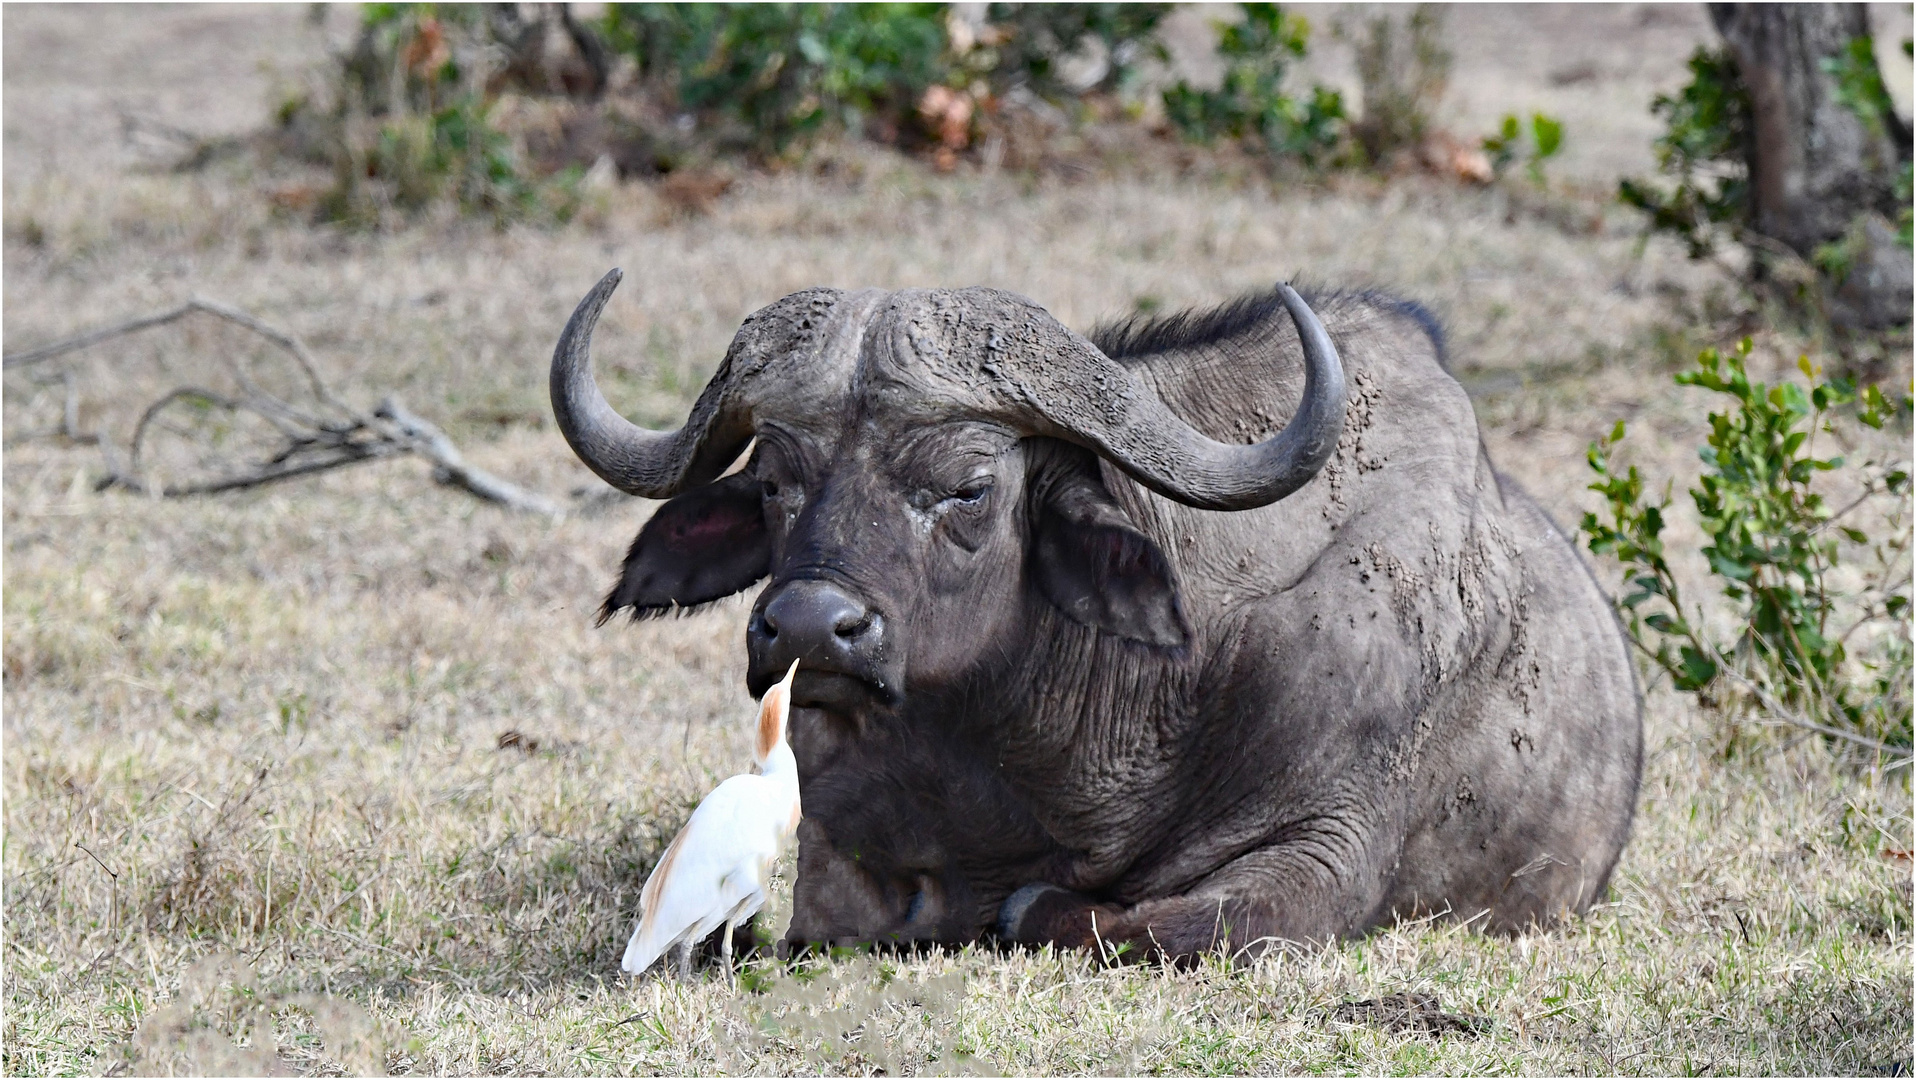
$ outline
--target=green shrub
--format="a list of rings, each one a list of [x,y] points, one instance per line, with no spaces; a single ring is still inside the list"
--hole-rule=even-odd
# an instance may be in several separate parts
[[[1276,3],[1245,3],[1243,22],[1222,26],[1218,49],[1227,66],[1221,88],[1199,91],[1183,80],[1163,93],[1167,118],[1188,139],[1207,143],[1219,138],[1256,139],[1273,157],[1298,157],[1308,164],[1317,164],[1339,145],[1347,125],[1341,94],[1321,86],[1314,87],[1307,99],[1297,99],[1284,93],[1282,85],[1288,63],[1307,54],[1309,24],[1300,16],[1286,15]]]
[[[1709,635],[1699,609],[1685,606],[1663,544],[1670,485],[1652,502],[1636,465],[1618,473],[1611,456],[1626,432],[1622,422],[1587,455],[1608,514],[1586,513],[1581,526],[1592,551],[1616,556],[1626,572],[1626,590],[1618,605],[1632,636],[1679,688],[1725,702],[1745,691],[1773,711],[1784,706],[1808,721],[1908,750],[1911,740],[1908,529],[1909,463],[1848,465],[1841,455],[1815,456],[1818,434],[1834,439],[1848,421],[1878,429],[1909,402],[1893,405],[1872,385],[1859,391],[1846,379],[1821,380],[1806,358],[1800,362],[1809,389],[1787,382],[1771,387],[1747,377],[1748,338],[1729,354],[1705,349],[1695,369],[1677,374],[1676,382],[1727,396],[1726,411],[1711,413],[1702,475],[1690,492],[1707,540],[1701,551],[1723,596],[1736,614],[1737,632],[1726,642]],[[1830,583],[1840,558],[1873,558],[1863,569],[1861,590],[1845,595]],[[1829,506],[1818,478],[1843,473],[1859,492],[1841,509]],[[1850,515],[1867,506],[1879,511],[1883,538],[1874,545]],[[1852,656],[1855,641],[1868,647]]]
[[[635,58],[642,76],[664,93],[671,107],[718,129],[717,141],[767,157],[779,155],[802,138],[832,126],[859,135],[875,124],[893,136],[908,123],[922,91],[946,78],[950,69],[944,5],[903,3],[749,4],[614,4],[603,23],[610,46]]]
[[[1024,94],[1058,103],[1136,92],[1145,61],[1168,57],[1155,35],[1169,4],[994,4],[970,15],[941,3],[612,4],[601,18],[583,23],[565,11],[558,17],[587,70],[578,80],[555,68],[543,49],[555,21],[549,11],[529,20],[516,6],[374,4],[363,7],[356,46],[337,60],[332,99],[320,105],[296,98],[280,109],[280,143],[333,166],[337,183],[320,199],[324,218],[370,223],[444,203],[498,218],[566,218],[578,207],[583,164],[606,159],[623,172],[668,172],[696,159],[740,153],[766,163],[788,157],[814,136],[843,135],[932,150],[942,169],[982,134],[1008,131],[999,108],[1038,104]],[[1173,122],[1192,140],[1253,139],[1269,154],[1317,164],[1343,144],[1346,125],[1341,97],[1322,86],[1294,99],[1281,90],[1286,66],[1307,51],[1308,24],[1270,4],[1248,4],[1243,22],[1219,28],[1228,73],[1222,90],[1200,91],[1181,83],[1163,96]],[[615,85],[613,57],[628,58],[637,81]],[[521,99],[499,109],[504,94],[572,99],[534,106]],[[1098,106],[1074,115],[1109,114]]]
[[[1692,80],[1673,95],[1657,95],[1650,111],[1665,121],[1667,130],[1653,143],[1660,173],[1676,182],[1668,189],[1637,179],[1620,180],[1619,199],[1650,214],[1652,230],[1670,232],[1685,241],[1692,257],[1704,257],[1713,251],[1718,234],[1725,229],[1738,235],[1749,208],[1748,164],[1754,127],[1747,92],[1726,49],[1697,48],[1688,62]]]
[[[1041,96],[1058,102],[1084,92],[1121,93],[1136,87],[1141,60],[1169,58],[1154,32],[1172,5],[1161,3],[992,3],[987,12],[991,24],[1005,39],[986,60],[994,90],[1000,92],[1021,84]],[[1068,86],[1061,77],[1061,59],[1084,51],[1095,41],[1108,62],[1103,74],[1088,87]]]
[[[916,111],[928,91],[941,86],[986,95],[1021,88],[1056,101],[1088,92],[1114,92],[1134,84],[1141,59],[1165,54],[1152,35],[1168,4],[993,4],[978,41],[952,41],[953,14],[948,4],[821,4],[624,4],[612,6],[602,26],[610,47],[633,57],[645,82],[668,109],[689,117],[718,146],[773,159],[817,133],[839,132],[891,142],[921,137],[952,143]],[[1098,47],[1107,63],[1090,86],[1068,86],[1061,75],[1065,57]]]
[[[1489,155],[1493,171],[1500,175],[1512,164],[1521,160],[1532,183],[1540,187],[1546,183],[1542,164],[1560,151],[1562,144],[1562,122],[1541,113],[1532,116],[1527,140],[1524,127],[1516,114],[1507,114],[1503,119],[1498,133],[1485,138],[1482,143],[1484,151]]]
[[[1362,116],[1351,124],[1352,134],[1368,162],[1379,165],[1396,152],[1417,147],[1431,130],[1431,111],[1444,94],[1454,57],[1442,44],[1443,9],[1438,5],[1418,4],[1401,24],[1388,9],[1368,19],[1364,36],[1356,42],[1355,56],[1363,103]]]
[[[491,125],[486,104],[468,95],[435,112],[391,117],[378,125],[363,174],[370,180],[387,182],[388,201],[399,210],[416,211],[446,200],[465,212],[489,216],[501,222],[519,219],[566,220],[577,206],[579,170],[573,169],[540,179],[527,173],[511,138]],[[364,185],[357,183],[357,168],[344,173],[324,207],[327,216],[336,220],[370,220],[377,206]]]
[[[321,219],[366,226],[442,203],[501,222],[518,219],[565,221],[578,206],[578,169],[543,176],[529,166],[516,142],[492,123],[494,100],[488,93],[490,33],[483,8],[454,4],[368,4],[362,9],[360,31],[352,51],[336,60],[335,99],[321,106],[302,99],[287,103],[278,116],[282,133],[297,134],[298,152],[332,165],[336,181],[318,200]]]
[[[1659,172],[1675,183],[1668,187],[1629,177],[1619,182],[1619,199],[1649,214],[1651,230],[1671,233],[1685,242],[1692,257],[1709,256],[1721,236],[1741,242],[1750,213],[1749,162],[1752,158],[1754,127],[1749,96],[1727,48],[1698,47],[1688,62],[1692,80],[1673,95],[1658,95],[1650,108],[1667,126],[1654,144]],[[1834,79],[1837,101],[1855,114],[1879,143],[1899,123],[1875,57],[1872,38],[1856,37],[1836,56],[1820,58],[1819,67]],[[1893,217],[1903,246],[1912,245],[1911,162],[1877,162],[1895,174]],[[1849,242],[1839,240],[1812,253],[1811,261],[1832,280],[1842,280],[1849,270]]]

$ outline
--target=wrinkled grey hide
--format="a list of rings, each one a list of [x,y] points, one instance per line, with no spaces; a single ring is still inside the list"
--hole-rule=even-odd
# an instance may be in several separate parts
[[[1288,310],[1283,290],[1216,310],[1075,336],[1025,299],[989,289],[796,293],[750,316],[683,430],[643,433],[605,407],[591,379],[587,343],[617,272],[580,305],[554,359],[553,388],[561,427],[589,465],[626,490],[671,499],[640,532],[604,610],[643,617],[691,609],[767,578],[748,629],[749,688],[757,695],[800,658],[792,725],[804,806],[792,942],[1003,938],[1082,945],[1097,937],[1169,956],[1353,934],[1397,918],[1440,914],[1507,931],[1581,911],[1600,895],[1629,830],[1640,767],[1641,721],[1630,662],[1606,602],[1566,536],[1487,460],[1468,398],[1443,366],[1434,323],[1418,307],[1371,294],[1320,293]],[[1309,336],[1327,330],[1308,379],[1298,326]]]

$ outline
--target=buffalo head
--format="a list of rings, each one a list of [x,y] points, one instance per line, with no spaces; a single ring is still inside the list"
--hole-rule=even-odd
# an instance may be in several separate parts
[[[554,354],[550,389],[559,426],[578,456],[615,488],[644,497],[670,499],[640,531],[600,618],[628,608],[637,619],[680,611],[736,593],[769,576],[750,617],[748,687],[758,695],[799,659],[794,704],[851,716],[988,675],[1034,602],[1048,603],[1076,621],[1158,649],[1180,650],[1190,635],[1170,565],[1155,543],[1133,525],[1101,480],[1100,457],[1151,490],[1188,505],[1225,511],[1267,505],[1303,485],[1329,457],[1343,424],[1344,376],[1328,335],[1295,291],[1279,287],[1302,340],[1307,380],[1301,408],[1286,428],[1263,443],[1233,445],[1209,439],[1173,414],[1141,377],[1022,297],[993,289],[877,291],[807,290],[750,315],[682,428],[668,433],[639,429],[609,407],[592,378],[589,347],[594,325],[621,276],[615,269],[577,307]],[[749,445],[752,451],[742,470],[726,473]]]

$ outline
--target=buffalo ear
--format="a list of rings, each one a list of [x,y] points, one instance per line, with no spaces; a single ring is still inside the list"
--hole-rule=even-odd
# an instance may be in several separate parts
[[[597,618],[600,625],[622,608],[631,608],[635,619],[657,616],[711,602],[744,590],[769,572],[770,542],[763,515],[760,481],[748,473],[737,473],[674,497],[659,508],[638,533],[625,558],[620,579],[605,601]]]
[[[1088,475],[1078,469],[1047,486],[1036,507],[1032,573],[1045,596],[1068,617],[1084,625],[1159,648],[1180,650],[1189,644],[1191,632],[1181,608],[1176,576],[1161,549],[1134,525],[1097,478],[1093,461]]]

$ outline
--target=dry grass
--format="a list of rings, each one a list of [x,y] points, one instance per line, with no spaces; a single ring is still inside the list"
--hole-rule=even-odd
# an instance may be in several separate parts
[[[1183,973],[1099,966],[1085,955],[963,953],[835,961],[811,983],[766,969],[763,995],[615,977],[643,874],[699,794],[745,759],[741,601],[687,621],[591,628],[591,613],[645,505],[559,522],[512,515],[435,486],[419,463],[395,462],[256,493],[178,503],[90,492],[96,452],[32,434],[57,423],[61,390],[16,371],[5,382],[4,806],[5,1072],[383,1067],[408,1072],[1187,1072],[1862,1073],[1909,1060],[1911,1031],[1910,798],[1906,779],[1871,777],[1803,741],[1725,760],[1718,725],[1661,689],[1649,694],[1650,752],[1640,817],[1607,905],[1562,931],[1502,941],[1451,926],[1405,926],[1335,948]],[[1732,324],[1741,303],[1726,281],[1655,243],[1640,254],[1629,222],[1595,202],[1522,200],[1404,180],[1279,191],[1240,182],[1121,180],[1076,186],[928,172],[880,155],[855,154],[833,180],[794,175],[744,180],[708,217],[685,218],[640,189],[615,192],[566,232],[440,228],[378,238],[316,232],[271,216],[242,161],[185,177],[47,167],[32,112],[9,93],[4,265],[7,349],[207,293],[299,331],[355,401],[394,391],[450,430],[479,465],[552,494],[588,482],[546,418],[543,363],[571,305],[608,265],[628,271],[599,339],[614,398],[652,423],[679,415],[746,312],[802,285],[998,284],[1028,293],[1075,326],[1142,306],[1212,302],[1290,274],[1391,286],[1439,309],[1497,459],[1567,521],[1585,506],[1582,448],[1619,415],[1632,419],[1641,458],[1658,475],[1692,471],[1702,417],[1666,373],[1703,342],[1678,327]],[[215,372],[211,357],[255,347],[217,327],[189,327],[94,350],[78,363],[84,422],[120,436],[155,388]],[[1415,993],[1491,1023],[1482,1035],[1373,1026],[1336,1005]],[[18,37],[55,40],[69,13],[15,9],[6,12],[9,92]],[[212,28],[243,43],[284,13],[239,12]],[[1764,363],[1783,369],[1802,343],[1785,331],[1760,330]],[[101,15],[104,38],[139,38],[138,17]]]

